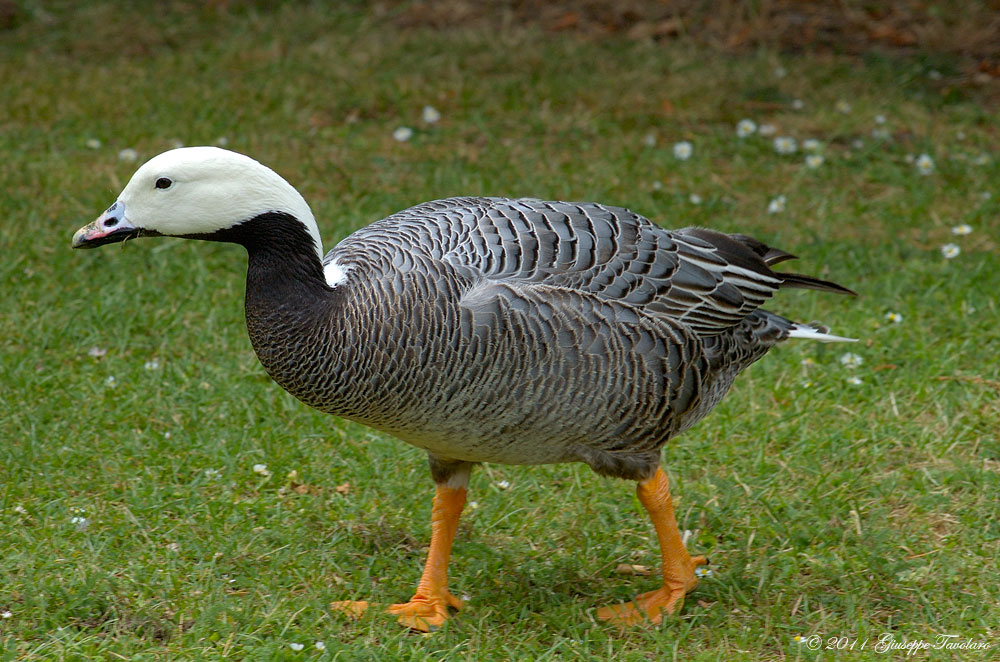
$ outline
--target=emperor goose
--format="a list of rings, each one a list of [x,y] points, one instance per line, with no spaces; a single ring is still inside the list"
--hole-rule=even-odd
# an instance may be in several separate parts
[[[379,429],[427,451],[435,488],[429,556],[413,599],[389,608],[405,626],[425,630],[439,626],[462,602],[447,589],[447,565],[472,466],[477,463],[535,464],[580,461],[600,474],[638,481],[638,496],[653,521],[662,554],[663,586],[631,601],[598,610],[597,617],[621,624],[661,620],[663,612],[674,613],[697,583],[696,569],[708,560],[687,553],[676,524],[666,475],[659,466],[661,446],[705,416],[722,398],[737,375],[776,344],[793,336],[824,341],[846,340],[817,327],[795,323],[758,307],[777,290],[787,286],[850,294],[834,282],[771,270],[772,265],[795,256],[746,236],[693,227],[669,231],[624,208],[594,204],[468,196],[427,202],[375,222],[347,237],[324,256],[317,224],[304,198],[279,175],[247,156],[212,147],[179,148],[157,156],[138,169],[113,205],[72,237],[75,248],[93,247],[141,236],[173,236],[241,244],[249,255],[245,309],[249,338],[264,369],[280,386],[311,407]],[[360,614],[367,602],[338,602],[334,608]]]

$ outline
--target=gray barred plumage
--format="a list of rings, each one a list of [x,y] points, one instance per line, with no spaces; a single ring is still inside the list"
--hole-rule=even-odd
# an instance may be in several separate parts
[[[772,271],[769,265],[793,257],[748,237],[695,228],[667,231],[627,209],[596,204],[486,198],[455,198],[424,203],[372,224],[344,239],[322,260],[330,283],[316,284],[304,299],[300,279],[282,275],[300,261],[314,261],[307,250],[290,251],[273,238],[250,250],[246,314],[252,342],[264,367],[279,384],[310,406],[375,427],[428,451],[438,479],[472,461],[523,464],[582,461],[601,474],[644,480],[656,469],[662,444],[701,419],[721,400],[737,374],[798,328],[814,336],[823,334],[758,308],[782,285],[849,293],[838,285],[809,277]]]

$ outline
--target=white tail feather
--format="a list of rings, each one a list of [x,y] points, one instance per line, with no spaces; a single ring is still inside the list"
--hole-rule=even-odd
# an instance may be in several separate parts
[[[792,329],[788,332],[788,338],[800,338],[816,340],[822,342],[857,342],[858,339],[843,337],[830,334],[813,327],[802,324],[794,324]]]

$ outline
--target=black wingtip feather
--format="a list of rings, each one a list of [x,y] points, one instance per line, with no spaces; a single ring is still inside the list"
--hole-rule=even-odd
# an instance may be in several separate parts
[[[767,252],[761,257],[769,267],[788,260],[798,259],[798,256],[779,249],[768,247]]]
[[[808,289],[857,296],[856,292],[833,282],[800,274],[771,271],[770,266],[789,260],[798,259],[795,255],[783,250],[772,247],[759,240],[744,234],[726,234],[705,228],[689,227],[677,232],[704,240],[716,247],[720,255],[732,264],[755,271],[764,275],[781,277],[784,287]]]
[[[771,266],[787,260],[797,259],[797,256],[783,250],[772,247],[759,240],[744,234],[730,234],[729,237],[743,244],[749,248],[763,260],[767,266]]]
[[[809,289],[848,295],[857,296],[856,292],[833,282],[800,274],[793,273],[775,272],[782,280],[782,286],[793,288]]]

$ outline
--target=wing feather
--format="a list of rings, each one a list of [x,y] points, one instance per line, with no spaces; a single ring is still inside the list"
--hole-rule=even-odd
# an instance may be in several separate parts
[[[453,198],[425,203],[393,215],[356,233],[336,246],[326,261],[336,258],[339,267],[350,269],[351,253],[371,249],[371,243],[394,244],[397,249],[418,250],[494,282],[535,283],[592,294],[608,301],[622,301],[654,316],[680,321],[702,336],[716,335],[734,326],[764,303],[781,285],[850,293],[836,284],[805,276],[771,271],[770,265],[794,256],[744,235],[728,235],[704,228],[666,230],[628,209],[592,203],[547,202],[533,199]]]

